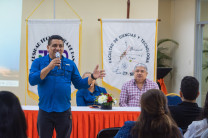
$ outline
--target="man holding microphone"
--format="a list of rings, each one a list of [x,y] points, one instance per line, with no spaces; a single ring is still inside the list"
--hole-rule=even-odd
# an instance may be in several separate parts
[[[40,138],[52,138],[54,127],[57,134],[57,138],[69,138],[71,133],[72,127],[71,104],[70,102],[71,98],[71,82],[73,83],[76,89],[87,89],[92,82],[98,78],[102,78],[106,75],[104,70],[98,70],[98,64],[93,72],[91,76],[84,79],[82,79],[77,68],[75,63],[71,60],[64,57],[62,54],[64,51],[64,40],[61,36],[57,35],[52,35],[48,41],[47,49],[49,53],[48,55],[37,59],[33,61],[30,71],[29,76],[29,83],[33,86],[38,84],[39,106],[39,110],[37,124],[38,131]]]

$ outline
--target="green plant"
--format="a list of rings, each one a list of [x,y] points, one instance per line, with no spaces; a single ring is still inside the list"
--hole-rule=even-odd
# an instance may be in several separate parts
[[[157,47],[157,67],[170,67],[166,64],[166,60],[167,61],[171,60],[171,57],[167,54],[167,50],[171,47],[169,46],[177,46],[180,44],[174,40],[166,38],[164,39],[162,39],[158,40]],[[164,43],[167,43],[170,42],[174,44],[175,45],[164,45]]]

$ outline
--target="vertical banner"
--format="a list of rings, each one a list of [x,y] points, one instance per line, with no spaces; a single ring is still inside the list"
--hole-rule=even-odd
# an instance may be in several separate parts
[[[151,80],[155,81],[156,77],[156,54],[157,48],[156,44],[157,30],[157,20],[143,20],[125,19],[121,20],[111,19],[102,19],[101,22],[102,49],[103,63],[103,68],[106,72],[106,77],[103,78],[103,85],[109,89],[113,88],[120,91],[123,84],[133,78],[134,74],[133,71],[136,64],[141,63],[147,65],[148,70],[148,74],[147,78]]]
[[[48,55],[47,48],[48,40],[49,36],[54,35],[59,35],[63,37],[64,39],[64,51],[63,56],[69,59],[73,60],[78,67],[79,69],[79,59],[80,53],[79,48],[80,43],[79,41],[80,35],[79,37],[80,20],[77,19],[69,20],[47,19],[49,20],[43,19],[45,20],[28,20],[28,24],[27,39],[28,43],[27,48],[28,53],[27,54],[27,77],[29,73],[29,70],[33,61],[37,58]],[[38,101],[38,97],[37,86],[31,86],[26,79],[27,83],[27,90],[30,97]],[[72,84],[71,92],[73,93],[75,90],[74,86]]]

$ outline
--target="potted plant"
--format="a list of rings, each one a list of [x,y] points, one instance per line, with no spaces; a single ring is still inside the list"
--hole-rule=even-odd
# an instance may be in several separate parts
[[[101,104],[101,109],[106,110],[112,110],[112,106],[113,102],[115,105],[116,103],[117,102],[115,98],[113,98],[112,94],[107,94],[109,93],[105,94],[101,93],[101,95],[99,96],[97,96],[96,101],[97,102],[100,104]]]
[[[162,39],[158,40],[157,47],[157,79],[160,79],[165,77],[172,69],[167,63],[167,62],[171,60],[171,58],[167,53],[167,52],[170,48],[170,46],[178,46],[179,44],[179,43],[172,39],[164,38],[166,39]],[[165,45],[165,43],[168,43],[169,42],[173,43],[173,45]]]

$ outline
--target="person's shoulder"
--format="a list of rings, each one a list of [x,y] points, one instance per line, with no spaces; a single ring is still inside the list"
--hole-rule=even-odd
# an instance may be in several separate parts
[[[159,87],[157,83],[153,81],[146,78],[145,83],[145,87],[146,85],[148,89],[159,89]]]
[[[126,126],[130,127],[134,126],[136,122],[134,121],[126,121],[124,124],[124,126]]]
[[[175,105],[172,106],[171,104],[169,107],[170,112],[174,119],[177,119],[175,118],[182,120],[179,118],[184,117],[187,115],[185,114],[187,110],[188,111],[190,112],[191,111],[190,108],[183,105],[183,101],[182,103]]]
[[[65,63],[66,64],[72,66],[76,66],[75,62],[74,61],[63,56],[63,60]]]
[[[196,113],[196,111],[201,112],[202,110],[202,108],[197,105],[199,104],[191,102],[183,101],[182,103],[178,104],[178,108],[188,109],[193,111],[193,109]]]
[[[101,89],[105,89],[106,88],[96,85],[94,86]]]
[[[43,64],[47,61],[49,61],[49,59],[48,55],[45,56],[36,58],[33,62],[33,64]]]
[[[96,87],[102,90],[107,90],[103,87],[95,85],[95,87]]]
[[[191,135],[188,133],[192,133],[190,134],[194,133],[195,136],[201,136],[201,134],[202,134],[204,130],[206,130],[208,126],[207,121],[207,119],[202,119],[204,120],[194,121],[188,126],[188,127],[187,131],[184,136],[186,136],[184,137]]]
[[[80,96],[85,94],[86,93],[86,89],[79,89],[76,94],[76,95]]]
[[[134,83],[135,81],[136,80],[132,79],[128,81],[123,84],[124,85],[130,85]]]
[[[76,64],[74,62],[74,61],[63,56],[62,56],[64,61],[68,63]]]
[[[170,105],[168,106],[170,111],[174,111],[180,108],[180,106],[178,105]]]
[[[146,83],[154,85],[157,85],[157,83],[149,79],[146,79]]]
[[[174,108],[178,108],[179,107],[178,103],[177,105],[170,105],[167,107],[174,109]]]
[[[207,126],[207,119],[203,119],[203,120],[194,121],[189,125],[192,126],[198,127],[203,126]]]
[[[66,69],[69,70],[73,70],[74,68],[78,68],[77,67],[74,61],[63,56],[63,61],[66,66]]]
[[[38,61],[44,61],[48,59],[48,55],[45,56],[36,58],[37,59],[33,60],[37,62]]]
[[[132,128],[135,124],[135,122],[133,121],[126,121],[124,124],[124,126],[122,126],[114,138],[128,138],[132,137],[130,133],[130,132]]]

